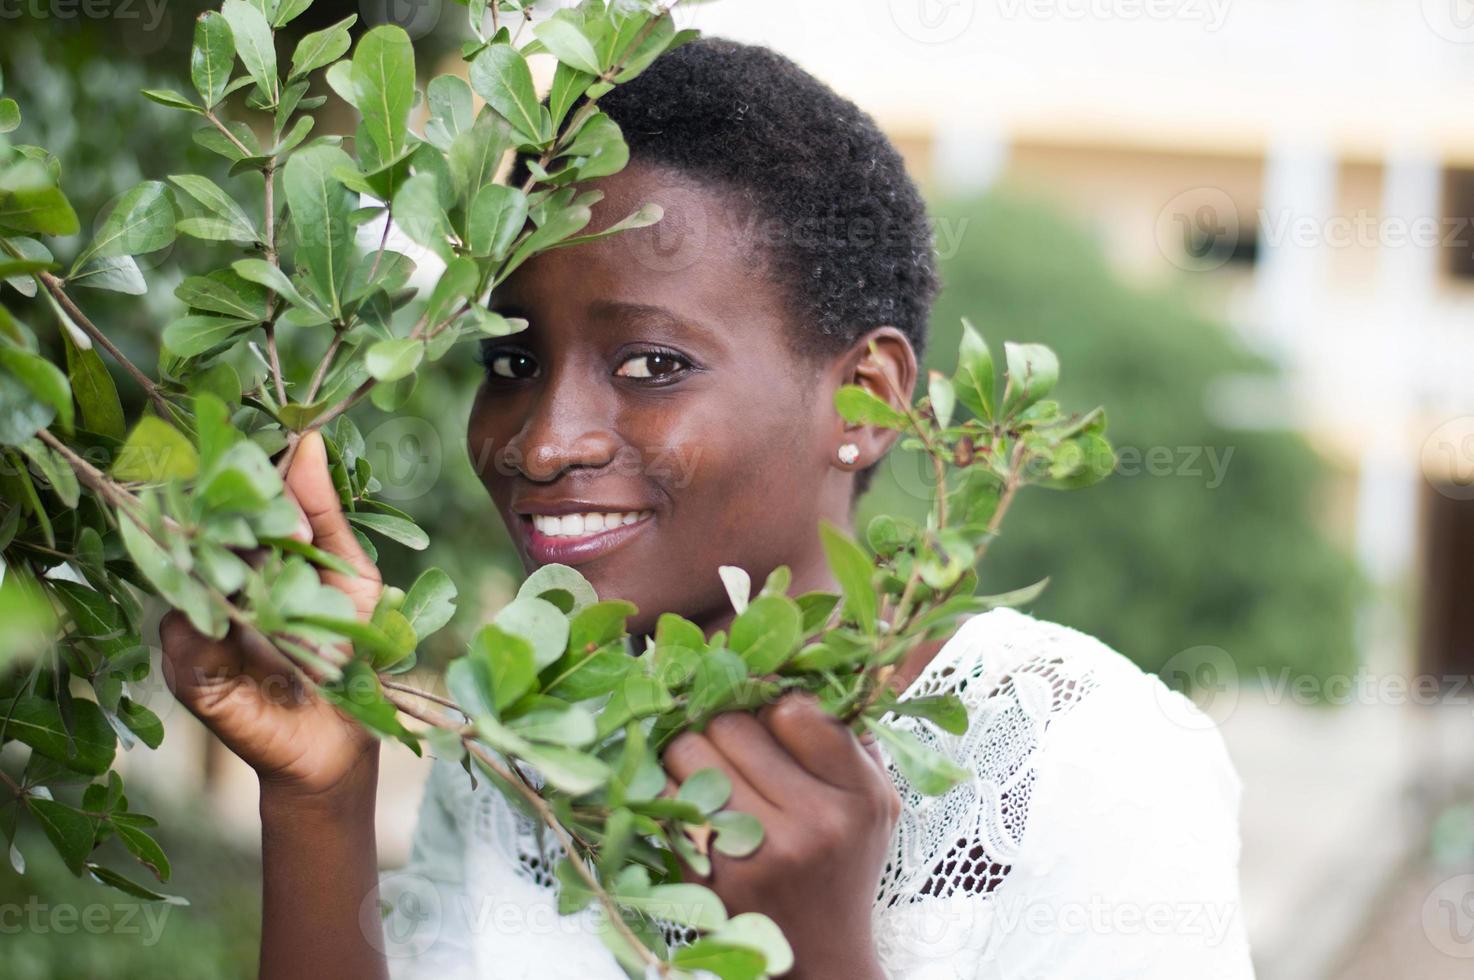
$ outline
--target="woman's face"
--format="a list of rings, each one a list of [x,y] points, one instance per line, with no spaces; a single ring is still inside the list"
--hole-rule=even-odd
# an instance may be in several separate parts
[[[836,466],[836,449],[847,435],[832,405],[835,388],[847,379],[845,359],[795,354],[793,333],[805,328],[742,237],[748,226],[717,192],[672,171],[632,163],[625,171],[590,185],[605,192],[588,230],[603,229],[650,201],[665,207],[658,225],[546,253],[523,265],[492,297],[493,310],[530,321],[526,331],[483,344],[486,372],[467,427],[470,456],[529,570],[553,562],[576,566],[603,597],[627,599],[640,607],[630,629],[647,633],[660,612],[678,612],[712,629],[731,613],[717,570],[728,563],[747,569],[757,587],[778,564],[792,567],[795,589],[831,587],[816,532],[820,518],[846,524],[855,467]]]

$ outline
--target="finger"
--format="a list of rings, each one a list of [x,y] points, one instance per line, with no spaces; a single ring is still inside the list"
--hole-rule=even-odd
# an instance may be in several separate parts
[[[771,731],[751,713],[732,711],[719,715],[708,723],[705,733],[721,753],[763,797],[777,807],[800,805],[816,791],[815,780],[774,737]]]
[[[192,704],[201,690],[231,679],[242,674],[241,654],[228,638],[217,641],[195,630],[183,613],[171,610],[160,621],[160,636],[163,653],[162,665],[166,684],[178,699],[187,705]]]
[[[378,570],[359,544],[342,510],[337,491],[332,482],[325,447],[320,433],[314,431],[304,435],[287,477],[287,486],[292,492],[299,507],[306,515],[315,545],[345,560],[359,574],[357,579],[326,569],[321,576],[324,583],[347,593],[354,601],[361,616],[369,617],[377,601],[381,580]]]
[[[302,507],[298,502],[295,494],[289,483],[284,489],[284,495],[296,508],[298,515],[298,526],[289,537],[305,544],[313,544],[313,532],[311,523]]]
[[[697,771],[708,768],[718,769],[727,776],[732,787],[732,794],[725,806],[750,813],[762,820],[776,816],[777,808],[750,784],[704,733],[686,732],[674,739],[664,752],[662,763],[668,774],[678,783],[682,783]]]
[[[862,791],[876,788],[877,766],[855,736],[844,724],[821,709],[816,698],[806,692],[795,692],[764,708],[759,716],[777,741],[807,772],[829,784],[848,791]]]

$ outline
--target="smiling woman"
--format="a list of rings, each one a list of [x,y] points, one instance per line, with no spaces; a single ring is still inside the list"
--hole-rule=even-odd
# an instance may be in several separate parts
[[[525,332],[482,342],[483,381],[468,422],[468,451],[529,572],[553,561],[576,566],[602,597],[633,602],[632,634],[653,636],[659,612],[678,612],[709,634],[732,627],[733,609],[719,569],[737,565],[757,580],[787,565],[795,593],[835,587],[818,528],[850,525],[855,497],[897,433],[844,421],[833,407],[840,387],[854,384],[899,409],[914,386],[936,281],[923,206],[896,152],[864,114],[772,51],[709,39],[674,50],[604,103],[631,145],[629,166],[596,182],[592,228],[606,228],[649,202],[664,208],[661,224],[539,255],[494,291],[493,309],[528,322]],[[765,843],[746,858],[714,856],[706,880],[731,913],[764,912],[783,929],[801,977],[1250,977],[1236,891],[1238,783],[1215,732],[1203,729],[1192,706],[1095,640],[1003,609],[974,618],[948,641],[918,648],[891,677],[898,691],[959,696],[973,722],[961,735],[895,720],[966,773],[961,784],[934,800],[917,791],[878,745],[857,739],[807,698],[791,695],[754,713],[728,713],[670,743],[662,761],[674,781],[714,767],[732,782],[732,807],[761,818]],[[384,881],[391,963],[406,976],[618,976],[591,909],[556,927],[558,849],[496,791],[471,789],[454,766],[441,765],[432,779],[410,867]],[[1133,928],[1148,912],[1191,907],[1214,911],[1148,930]]]

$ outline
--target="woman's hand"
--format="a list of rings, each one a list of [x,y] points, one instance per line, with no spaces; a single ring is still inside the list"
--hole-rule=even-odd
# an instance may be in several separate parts
[[[338,795],[339,790],[355,795],[372,794],[377,775],[377,740],[306,686],[285,659],[259,636],[247,636],[235,625],[223,640],[213,641],[195,631],[183,615],[172,611],[161,623],[166,679],[173,693],[235,753],[258,772],[264,793],[293,800],[315,800]],[[314,431],[303,438],[287,477],[287,490],[302,512],[302,524],[296,537],[342,558],[358,571],[357,578],[322,570],[321,581],[348,594],[361,620],[370,618],[383,588],[379,572],[358,544],[342,512],[329,472],[323,439]]]
[[[711,880],[703,881],[722,898],[730,913],[761,912],[773,919],[793,946],[796,964],[791,978],[838,977],[855,980],[883,977],[876,960],[870,924],[872,909],[900,810],[900,800],[873,744],[864,744],[843,724],[823,712],[808,694],[791,694],[755,714],[732,712],[714,718],[703,733],[688,732],[673,740],[664,753],[664,767],[677,782],[704,768],[718,768],[728,776],[734,789],[727,807],[755,815],[765,828],[763,843],[752,855],[736,860],[713,851]]]

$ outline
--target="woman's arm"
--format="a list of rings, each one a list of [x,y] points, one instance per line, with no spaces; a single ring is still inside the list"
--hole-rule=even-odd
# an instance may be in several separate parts
[[[341,790],[308,798],[263,781],[260,804],[262,825],[263,907],[260,976],[267,980],[316,979],[339,976],[376,980],[387,976],[377,897],[378,882],[374,812],[378,760],[376,750]]]

